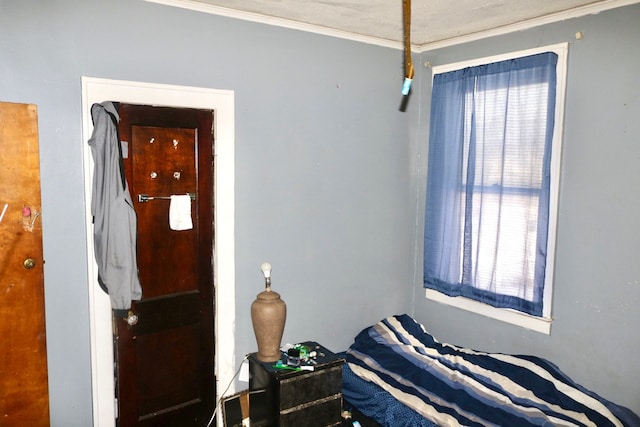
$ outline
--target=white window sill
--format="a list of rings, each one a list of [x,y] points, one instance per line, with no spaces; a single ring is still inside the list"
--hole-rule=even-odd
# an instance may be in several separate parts
[[[548,335],[550,334],[552,318],[536,317],[509,309],[496,308],[464,297],[451,297],[431,289],[426,289],[426,298],[441,303],[452,306],[478,314],[508,323],[529,329]]]

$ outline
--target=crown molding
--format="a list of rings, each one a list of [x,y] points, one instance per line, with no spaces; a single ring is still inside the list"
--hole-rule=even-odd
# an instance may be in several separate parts
[[[359,42],[397,49],[402,49],[404,44],[391,40],[369,36],[307,23],[250,12],[242,11],[213,5],[191,0],[143,0],[148,2],[155,3],[212,14],[227,17],[248,21],[291,29],[323,35]]]

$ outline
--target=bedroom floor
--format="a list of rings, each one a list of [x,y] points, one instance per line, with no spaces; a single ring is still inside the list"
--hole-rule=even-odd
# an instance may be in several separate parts
[[[351,418],[344,421],[343,420],[342,427],[348,426],[350,427],[354,425],[353,422],[356,421],[360,424],[361,427],[381,427],[381,425],[362,414],[356,409],[354,408],[350,410],[351,414]]]

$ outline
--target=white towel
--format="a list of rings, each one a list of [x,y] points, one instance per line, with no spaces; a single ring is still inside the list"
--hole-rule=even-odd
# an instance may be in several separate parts
[[[179,231],[192,229],[193,227],[191,215],[191,196],[187,194],[185,195],[172,195],[171,198],[169,212],[169,224],[171,229]]]

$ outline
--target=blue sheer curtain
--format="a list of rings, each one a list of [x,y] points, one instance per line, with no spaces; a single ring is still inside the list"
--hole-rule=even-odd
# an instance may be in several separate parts
[[[431,110],[424,246],[424,286],[451,296],[465,296],[497,307],[510,308],[541,317],[545,273],[549,209],[550,163],[555,110],[556,72],[557,54],[549,52],[434,75]]]

